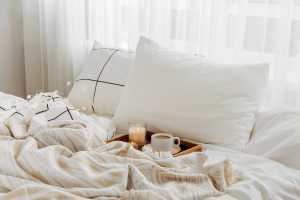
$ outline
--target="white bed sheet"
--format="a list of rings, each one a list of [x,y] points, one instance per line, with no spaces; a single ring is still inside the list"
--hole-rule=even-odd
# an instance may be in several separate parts
[[[244,151],[249,154],[257,155],[277,161],[283,164],[292,168],[300,170],[300,155],[299,157],[300,149],[300,110],[284,108],[275,108],[259,112],[256,119],[255,127],[253,129],[251,138]]]
[[[239,168],[243,171],[243,176],[241,180],[228,188],[226,194],[216,197],[207,198],[206,200],[296,200],[300,199],[300,171],[289,167],[279,162],[257,155],[253,155],[214,145],[204,144],[204,151],[208,153],[209,157],[224,159],[224,157],[229,159]],[[111,120],[111,117],[107,116],[98,116],[98,119],[95,115],[96,120]],[[198,143],[197,141],[191,140],[196,143]],[[118,136],[123,134],[118,134]]]
[[[286,166],[278,162],[258,156],[251,155],[221,147],[212,145],[204,145],[204,149],[208,154],[215,158],[219,157],[222,158],[226,157],[228,158],[243,171],[243,176],[241,180],[228,188],[226,194],[218,197],[207,198],[207,200],[254,200],[295,200],[300,199],[300,171]]]
[[[252,155],[219,146],[207,144],[203,144],[203,149],[211,158],[218,159],[224,159],[224,157],[228,158],[238,168],[244,172],[241,180],[227,188],[226,194],[216,197],[205,198],[208,200],[300,200],[300,171],[289,167],[276,161],[259,156]],[[197,143],[201,143],[193,140],[188,140]],[[123,134],[117,134],[118,137]]]
[[[261,200],[269,199],[295,200],[300,199],[300,171],[286,166],[278,162],[259,156],[252,155],[213,145],[205,145],[204,146],[204,151],[211,157],[215,159],[224,159],[224,157],[229,159],[244,172],[241,180],[228,188],[226,194],[216,197],[206,198],[209,200],[246,200],[250,199]],[[15,104],[21,104],[25,103],[24,100],[5,94],[0,94],[0,100],[3,105],[9,107]],[[105,118],[97,116],[91,116],[95,123],[101,125],[106,130],[114,131],[114,129],[109,118]]]

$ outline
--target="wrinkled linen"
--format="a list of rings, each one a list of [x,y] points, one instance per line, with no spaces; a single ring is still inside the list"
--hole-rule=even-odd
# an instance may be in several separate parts
[[[96,136],[103,140],[110,139],[115,133],[115,128],[111,120],[106,118],[92,115],[86,115],[80,112],[71,105],[67,100],[60,97],[57,92],[50,92],[48,93],[40,93],[36,95],[28,101],[11,95],[0,93],[0,135],[6,135],[18,139],[22,139],[33,134],[32,133],[37,131],[36,128],[43,129],[47,129],[49,123],[51,127],[55,122],[57,127],[72,123],[75,127],[81,122],[85,124],[87,135],[92,135],[97,132]],[[51,130],[45,130],[47,135],[51,135]],[[75,124],[74,121],[80,122]],[[56,132],[52,134],[58,134]]]
[[[238,182],[227,189],[226,194],[216,197],[205,198],[205,200],[300,200],[300,171],[286,166],[276,161],[259,156],[251,155],[242,152],[231,150],[227,148],[207,144],[203,147],[208,156],[216,159],[225,157],[229,159],[234,163],[238,165],[243,174],[243,178]]]
[[[240,171],[233,168],[231,162],[223,157],[216,160],[204,153],[193,153],[173,159],[157,160],[152,158],[146,154],[135,149],[127,143],[119,142],[105,143],[102,134],[105,130],[98,127],[80,113],[64,102],[56,102],[50,97],[34,97],[30,102],[24,101],[19,102],[16,108],[11,105],[0,105],[5,109],[1,112],[2,126],[7,128],[6,132],[0,135],[0,199],[84,199],[88,198],[103,199],[199,199],[221,195],[227,190],[228,186],[242,178]],[[39,115],[39,106],[45,106],[45,102],[51,111]],[[68,111],[72,111],[71,115]]]
[[[134,149],[128,144],[120,142],[115,142],[101,146],[94,151],[82,151],[73,153],[65,147],[61,145],[56,145],[39,148],[33,136],[26,139],[20,140],[0,141],[1,162],[0,169],[0,199],[11,199],[15,198],[24,199],[38,199],[42,197],[46,197],[66,199],[73,199],[88,198],[105,199],[109,197],[115,199],[198,199],[222,194],[226,189],[226,185],[233,181],[234,173],[228,161],[221,161],[209,164],[206,153],[197,153],[170,160],[152,160],[144,154]]]
[[[257,118],[255,126],[252,132],[251,140],[250,140],[245,149],[246,153],[265,157],[279,162],[287,166],[300,170],[300,155],[299,157],[300,149],[300,110],[284,108],[277,108],[275,109],[271,109],[259,112]]]

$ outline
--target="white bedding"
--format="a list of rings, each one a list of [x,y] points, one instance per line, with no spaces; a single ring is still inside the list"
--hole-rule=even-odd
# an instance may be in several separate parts
[[[54,198],[75,199],[90,197],[121,199],[148,199],[168,199],[177,192],[182,191],[176,197],[180,199],[193,199],[190,197],[208,196],[207,200],[232,200],[246,200],[250,199],[261,200],[269,199],[296,200],[300,198],[300,171],[270,159],[257,155],[251,155],[222,147],[211,145],[204,145],[205,153],[196,153],[171,161],[152,161],[148,156],[135,151],[127,145],[120,143],[103,146],[103,139],[108,136],[103,135],[111,127],[108,119],[89,116],[82,125],[80,121],[82,114],[73,113],[74,118],[78,117],[78,120],[66,120],[67,115],[55,121],[46,123],[47,126],[38,126],[46,122],[37,119],[30,134],[23,126],[17,126],[14,130],[4,122],[8,112],[1,109],[0,114],[1,121],[0,134],[0,188],[0,199],[27,199],[41,199],[46,196]],[[128,172],[129,162],[143,172],[151,171],[153,166],[159,167],[157,173],[167,172],[169,178],[175,173],[193,173],[203,170],[202,165],[207,156],[209,159],[206,163],[214,163],[218,160],[219,164],[210,166],[222,166],[210,176],[210,180],[221,181],[217,188],[211,188],[210,184],[195,185],[179,184],[172,179],[157,187],[150,184],[137,173]],[[225,180],[227,170],[225,159],[229,159],[237,171],[243,171],[239,181],[230,185]],[[0,94],[0,106],[6,110],[14,104],[26,105],[26,101],[6,94]],[[31,166],[36,167],[32,172],[22,160],[28,154],[41,162],[32,162]],[[115,176],[120,173],[120,184],[116,178],[110,187],[100,181],[105,177]],[[123,179],[124,174],[141,182],[133,188]],[[60,178],[62,185],[56,185],[51,178],[40,172],[44,167],[51,176]],[[23,118],[17,117],[10,125],[18,125]],[[105,170],[98,170],[103,164],[110,167]],[[93,126],[85,127],[87,121],[92,122]],[[15,140],[13,131],[22,139]],[[157,196],[157,191],[164,191],[167,193]],[[31,115],[21,109],[20,112],[27,116]],[[108,192],[110,196],[103,196],[103,191]],[[147,191],[137,190],[146,187]],[[222,187],[226,192],[222,195]],[[299,156],[293,159],[299,161]],[[73,183],[79,184],[73,188]],[[206,188],[212,192],[207,193]],[[257,141],[254,145],[260,145]],[[129,193],[128,189],[134,189]],[[226,187],[221,185],[227,183]],[[157,189],[164,186],[162,190]],[[196,192],[198,186],[200,191]]]
[[[55,92],[44,93],[40,93],[36,95],[28,101],[18,97],[0,92],[0,135],[12,136],[16,138],[21,138],[25,136],[18,131],[14,131],[13,129],[18,129],[26,125],[28,126],[31,119],[36,120],[37,118],[39,123],[43,122],[45,125],[48,121],[73,120],[77,120],[84,121],[88,123],[92,129],[97,130],[99,137],[104,140],[109,139],[115,135],[116,129],[112,122],[111,118],[106,116],[86,115],[80,112],[71,105],[68,101],[68,99],[64,99]],[[11,131],[6,127],[18,120],[21,123],[14,123],[21,125],[19,126],[11,126]]]
[[[39,199],[43,198],[60,199],[85,199],[89,198],[104,199],[151,199],[155,200],[174,199],[197,199],[219,195],[224,193],[228,185],[237,181],[240,173],[232,167],[231,162],[225,158],[212,162],[208,161],[208,156],[204,153],[190,154],[174,159],[157,160],[133,148],[130,144],[122,142],[114,142],[106,144],[104,134],[105,130],[100,123],[96,123],[88,116],[81,114],[66,102],[62,101],[56,94],[39,94],[29,101],[22,100],[14,105],[8,105],[9,101],[4,100],[0,102],[2,107],[1,115],[3,126],[9,129],[9,135],[6,133],[0,136],[0,199]]]
[[[262,156],[279,162],[287,166],[300,170],[300,111],[295,109],[293,110],[285,108],[277,108],[263,111],[258,114],[255,126],[252,132],[251,140],[245,148],[245,152],[250,154]]]
[[[226,194],[218,197],[208,198],[210,200],[216,199],[225,200],[264,200],[295,200],[300,199],[300,171],[286,166],[278,162],[258,156],[251,155],[221,147],[212,145],[205,145],[205,152],[210,156],[214,158],[222,157],[226,157],[233,161],[242,171],[244,177],[240,181],[228,188]]]
[[[137,48],[135,61],[129,73],[127,83],[116,111],[113,119],[117,126],[118,131],[126,132],[129,121],[142,121],[147,122],[147,128],[153,132],[170,132],[176,136],[182,137],[186,137],[208,143],[235,149],[242,150],[249,139],[251,130],[255,121],[255,115],[260,106],[268,78],[268,64],[264,63],[239,65],[225,64],[219,64],[215,62],[192,55],[181,53],[161,47],[155,42],[144,37],[140,37]]]

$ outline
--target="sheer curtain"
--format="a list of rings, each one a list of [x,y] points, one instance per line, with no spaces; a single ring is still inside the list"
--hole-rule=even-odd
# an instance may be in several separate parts
[[[88,19],[87,30],[89,40],[96,39],[113,46],[134,49],[140,35],[145,35],[168,47],[182,51],[204,55],[209,58],[222,62],[240,63],[253,62],[269,62],[271,66],[270,82],[265,102],[265,106],[279,106],[300,107],[300,0],[163,0],[87,0]]]
[[[220,62],[242,63],[255,62],[269,62],[271,66],[270,82],[265,102],[265,106],[287,106],[300,109],[300,0],[162,0],[87,0],[83,1],[75,0],[43,0],[39,1],[40,21],[54,20],[56,25],[55,29],[40,27],[41,34],[56,33],[40,39],[43,43],[53,37],[56,45],[51,42],[48,50],[58,58],[66,59],[68,65],[60,63],[55,63],[56,73],[63,69],[67,77],[69,71],[67,67],[75,66],[75,71],[79,71],[81,65],[76,65],[80,59],[74,60],[77,56],[74,51],[79,51],[80,58],[84,58],[84,53],[87,45],[97,40],[107,45],[124,48],[135,49],[139,36],[144,35],[158,42],[163,45],[180,51],[203,55]],[[57,49],[63,50],[63,55],[53,50],[53,46]],[[71,48],[74,41],[80,48]],[[48,62],[48,77],[52,72]],[[47,60],[51,59],[47,53]],[[73,34],[80,36],[75,38]],[[51,4],[50,9],[47,4]],[[51,12],[47,9],[54,10]]]
[[[66,96],[69,89],[66,82],[73,80],[77,75],[88,52],[86,40],[86,33],[85,0],[23,0],[23,21],[24,43],[25,60],[26,82],[26,90],[27,94],[35,94],[38,90],[49,91],[57,90]]]

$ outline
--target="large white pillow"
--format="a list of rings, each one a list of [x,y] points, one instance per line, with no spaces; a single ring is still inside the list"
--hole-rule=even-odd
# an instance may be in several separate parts
[[[83,111],[96,113],[102,115],[113,115],[118,104],[126,81],[129,70],[134,60],[135,52],[119,49],[106,47],[96,42],[88,58],[82,71],[76,80],[73,87],[70,92],[68,97],[70,101],[75,107],[80,109]]]
[[[236,66],[214,64],[202,58],[192,55],[188,55],[172,51],[161,47],[151,40],[141,37],[137,49],[135,62],[129,74],[127,83],[119,105],[113,119],[117,126],[119,132],[126,132],[128,122],[138,120],[146,122],[149,130],[156,132],[162,131],[171,133],[177,136],[196,140],[207,143],[217,144],[236,149],[242,149],[248,141],[255,119],[255,114],[260,106],[268,78],[268,64],[260,64]]]
[[[262,111],[258,113],[256,122],[253,131],[252,136],[249,142],[246,147],[245,152],[251,154],[262,156],[282,163],[290,167],[300,170],[300,111],[293,110],[281,108],[277,108],[266,111]]]

